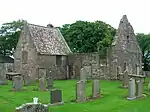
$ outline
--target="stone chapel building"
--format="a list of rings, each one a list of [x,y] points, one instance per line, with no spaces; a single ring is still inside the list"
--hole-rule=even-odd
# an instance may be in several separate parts
[[[61,34],[58,28],[56,28],[52,25],[51,24],[47,25],[47,27],[37,25],[26,23],[25,23],[18,42],[14,55],[14,66],[15,72],[19,72],[24,76],[29,76],[34,79],[41,77],[43,76],[38,76],[42,74],[44,75],[46,74],[45,68],[47,68],[52,65],[55,65],[62,66],[66,67],[67,59],[67,54],[68,56],[71,52],[72,53],[66,42],[64,38]],[[58,79],[63,79],[66,77],[65,74],[64,75],[59,77]]]

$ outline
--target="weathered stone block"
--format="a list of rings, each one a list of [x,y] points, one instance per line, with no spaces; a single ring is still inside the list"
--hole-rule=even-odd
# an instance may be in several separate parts
[[[46,82],[44,77],[42,78],[40,78],[39,81],[39,86],[41,91],[45,91],[46,89]]]
[[[12,80],[13,81],[12,84],[13,91],[21,91],[23,88],[23,80],[22,76],[14,76]]]
[[[97,79],[93,80],[92,85],[92,97],[95,98],[99,97],[100,95],[100,80],[95,80]]]

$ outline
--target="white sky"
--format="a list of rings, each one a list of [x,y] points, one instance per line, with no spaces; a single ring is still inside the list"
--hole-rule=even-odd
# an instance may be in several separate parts
[[[4,23],[5,22],[9,22],[15,20],[22,19],[26,20],[30,23],[35,24],[42,25],[46,26],[49,22],[55,26],[60,26],[64,24],[76,22],[74,21],[78,20],[84,20],[91,21],[100,20],[105,22],[111,25],[116,28],[118,27],[119,22],[122,17],[122,15],[126,14],[136,33],[150,33],[150,0],[0,0],[0,24]]]

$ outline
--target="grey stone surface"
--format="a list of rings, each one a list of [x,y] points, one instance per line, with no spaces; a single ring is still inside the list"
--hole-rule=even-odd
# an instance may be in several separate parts
[[[136,98],[136,94],[135,96],[136,92],[136,88],[135,85],[136,87],[135,83],[135,79],[134,78],[130,78],[129,82],[128,91],[128,95],[127,99],[130,100],[134,100]]]
[[[50,92],[50,104],[58,104],[62,102],[62,91],[59,89],[51,89]]]
[[[150,93],[150,81],[148,84],[148,90]]]
[[[53,82],[53,78],[51,77],[47,77],[47,89],[49,89],[53,88],[54,83]]]
[[[100,80],[96,80],[96,79],[92,81],[92,96],[93,98],[100,97]]]
[[[8,82],[6,78],[6,71],[3,63],[0,63],[0,85],[4,85],[8,84]]]
[[[43,77],[39,79],[39,87],[41,91],[45,91],[46,89],[46,82],[44,77]]]
[[[82,80],[81,80],[77,82],[76,89],[76,101],[78,102],[82,102],[86,101],[86,82]]]
[[[137,87],[136,96],[138,97],[142,97],[143,90],[144,86],[143,83],[143,79],[140,79],[136,81]]]
[[[48,106],[40,103],[36,104],[32,103],[27,103],[20,106],[21,107],[16,107],[16,112],[48,112]]]
[[[32,84],[32,79],[30,75],[26,75],[22,78],[24,78],[24,85],[28,86]]]
[[[123,74],[123,87],[126,87],[124,88],[128,87],[129,81],[128,73],[129,75],[128,70],[125,70]]]
[[[85,67],[81,68],[80,73],[80,80],[87,80],[87,74],[88,74],[85,68],[83,68]]]
[[[22,76],[14,76],[12,80],[12,87],[13,91],[21,91],[23,88],[23,80]]]
[[[46,69],[42,68],[39,68],[39,78],[44,78],[42,77],[46,78]]]

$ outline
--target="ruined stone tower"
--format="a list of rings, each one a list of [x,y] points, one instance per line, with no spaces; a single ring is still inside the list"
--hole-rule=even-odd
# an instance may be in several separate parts
[[[138,70],[139,71],[141,72],[142,70],[142,53],[138,43],[137,40],[136,36],[135,36],[133,28],[129,22],[126,15],[123,15],[122,19],[120,21],[119,27],[114,38],[114,40],[111,47],[110,63],[109,67],[110,71],[110,78],[113,79],[120,79],[119,72],[123,72],[122,73],[127,69],[129,70],[129,73],[137,74],[137,66],[139,67]]]

